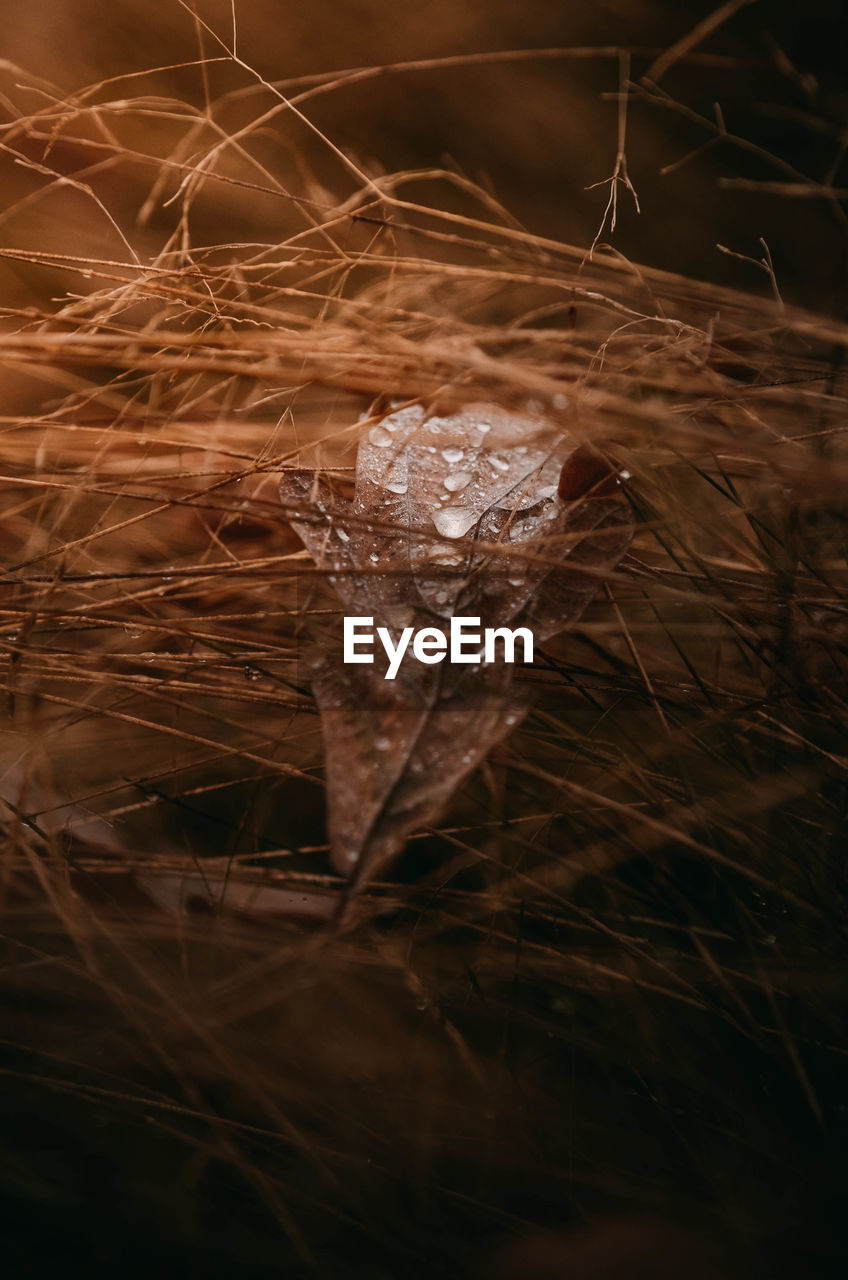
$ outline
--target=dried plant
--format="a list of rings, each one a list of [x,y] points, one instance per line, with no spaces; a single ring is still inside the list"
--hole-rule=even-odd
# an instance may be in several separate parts
[[[484,405],[442,418],[414,406],[384,416],[358,448],[354,497],[345,502],[317,472],[285,474],[280,490],[287,516],[353,616],[368,617],[388,636],[396,654],[412,632],[465,616],[487,631],[517,624],[542,642],[575,624],[603,577],[617,565],[632,540],[625,513],[589,483],[572,502],[560,497],[574,470],[585,471],[567,437],[553,438],[544,420],[520,419]],[[450,797],[527,710],[527,700],[516,696],[505,650],[495,648],[488,661],[467,665],[407,665],[400,674],[384,661],[346,664],[337,634],[312,644],[307,661],[323,727],[333,864],[355,884],[393,859],[414,831],[434,823]]]
[[[47,1215],[71,1269],[362,1276],[542,1272],[545,1259],[594,1277],[591,1223],[611,1220],[609,1255],[620,1268],[646,1249],[658,1275],[699,1249],[720,1274],[821,1275],[846,1249],[830,1199],[844,1183],[846,712],[845,321],[802,305],[767,249],[722,260],[740,288],[635,263],[590,232],[578,247],[523,228],[487,187],[451,165],[386,172],[316,123],[339,94],[389,78],[599,60],[610,72],[619,137],[608,215],[623,183],[651,217],[626,134],[634,101],[698,132],[689,164],[726,147],[781,210],[819,202],[828,228],[843,224],[838,155],[822,183],[664,88],[678,70],[736,74],[746,58],[701,47],[742,5],[730,4],[668,48],[523,50],[374,66],[271,82],[200,6],[178,5],[201,51],[157,72],[118,74],[78,92],[3,62],[2,107],[2,631],[8,713],[0,754],[5,839],[2,865],[8,1236],[17,1274],[45,1274],[51,1252],[39,1226]],[[399,682],[336,662],[339,601],[386,623],[478,612],[491,625],[531,623],[540,643],[532,668],[482,667],[453,682],[441,669]],[[782,50],[771,61],[836,155],[846,136]],[[444,469],[419,452],[428,424],[471,476],[440,509]],[[528,449],[517,472],[478,465],[500,430],[507,469]],[[464,525],[457,539],[432,519],[439,509]]]

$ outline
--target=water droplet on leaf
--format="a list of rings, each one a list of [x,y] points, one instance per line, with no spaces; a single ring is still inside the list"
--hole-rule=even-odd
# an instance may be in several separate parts
[[[392,444],[392,438],[391,433],[382,426],[378,425],[371,428],[368,434],[368,439],[371,444],[382,449],[388,447]]]
[[[433,514],[433,522],[438,532],[445,538],[456,539],[465,535],[478,520],[478,514],[474,508],[466,507],[448,507]]]

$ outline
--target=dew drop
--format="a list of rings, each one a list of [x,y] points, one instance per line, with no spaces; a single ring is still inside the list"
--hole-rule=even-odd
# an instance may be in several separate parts
[[[371,444],[377,447],[384,448],[389,447],[392,443],[392,437],[390,432],[380,425],[373,426],[368,434],[368,439]]]
[[[459,471],[447,476],[444,481],[444,488],[450,492],[456,492],[466,487],[473,478],[472,473],[465,471]]]
[[[499,454],[491,454],[489,460],[493,468],[502,472],[509,470],[509,461]]]
[[[464,455],[464,451],[463,449],[451,447],[441,450],[441,456],[449,463],[455,463],[461,461]]]
[[[375,745],[378,751],[385,751],[389,750],[392,744],[390,738],[382,737],[377,739]]]
[[[439,534],[446,538],[456,539],[465,535],[478,520],[478,514],[474,508],[466,507],[449,507],[438,511],[432,515],[433,522]]]
[[[336,533],[339,539],[344,543],[348,543],[350,540],[348,533],[342,529],[337,529]]]
[[[376,564],[379,559],[379,554],[375,551],[370,554],[369,558],[371,562]]]
[[[408,483],[404,480],[393,480],[386,483],[386,489],[395,494],[400,495],[406,494],[408,490]]]

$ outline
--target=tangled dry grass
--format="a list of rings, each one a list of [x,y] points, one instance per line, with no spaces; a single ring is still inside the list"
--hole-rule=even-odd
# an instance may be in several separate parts
[[[390,174],[352,157],[311,121],[314,101],[382,68],[271,84],[203,20],[202,101],[163,95],[134,73],[71,94],[6,64],[0,144],[9,175],[0,254],[16,283],[2,312],[2,641],[8,709],[0,765],[4,809],[2,1035],[9,1159],[3,1174],[10,1247],[39,1276],[54,1256],[38,1225],[46,1219],[67,1265],[135,1274],[279,1275],[469,1274],[511,1237],[621,1218],[671,1223],[723,1274],[825,1274],[845,1252],[836,1206],[844,1183],[846,700],[846,324],[787,301],[764,245],[758,295],[632,263],[604,239],[577,248],[520,227],[489,189],[449,166]],[[418,833],[389,879],[366,885],[344,927],[330,924],[342,885],[327,863],[319,723],[297,656],[304,609],[332,607],[277,501],[279,472],[294,461],[351,466],[358,438],[393,398],[447,408],[482,400],[536,413],[621,460],[635,533],[632,551],[576,629],[552,642],[524,678],[536,687],[536,709],[455,800],[438,827]],[[623,96],[618,160],[608,193],[627,200]],[[575,1253],[574,1275],[608,1274]],[[658,84],[634,79],[628,92],[660,95]],[[825,203],[840,210],[835,168]],[[630,64],[613,49],[623,91]]]

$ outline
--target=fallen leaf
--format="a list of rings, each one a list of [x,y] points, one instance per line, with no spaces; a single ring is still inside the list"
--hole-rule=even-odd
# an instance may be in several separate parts
[[[371,617],[397,639],[402,628],[434,626],[448,632],[451,617],[480,617],[481,628],[529,626],[541,642],[572,625],[627,550],[631,536],[627,511],[618,497],[598,497],[592,480],[574,502],[562,500],[560,479],[577,445],[538,416],[520,417],[488,405],[474,405],[447,417],[427,416],[419,405],[399,409],[371,428],[358,450],[354,495],[348,499],[316,471],[292,470],[282,476],[281,498],[291,524],[341,600],[346,614]],[[355,882],[373,876],[400,852],[411,832],[436,821],[452,795],[531,706],[531,691],[525,683],[516,689],[515,666],[498,657],[486,664],[423,664],[407,657],[394,680],[385,680],[386,662],[376,645],[374,665],[344,665],[340,636],[327,633],[307,638],[304,657],[321,718],[325,748],[329,834],[334,868]]]

